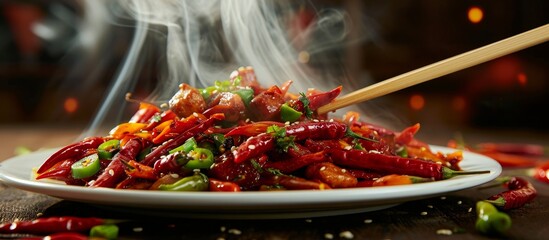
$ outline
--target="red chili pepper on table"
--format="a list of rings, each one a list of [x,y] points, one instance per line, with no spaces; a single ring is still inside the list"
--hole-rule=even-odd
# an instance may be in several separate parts
[[[104,224],[109,222],[110,220],[103,219],[90,217],[91,218],[71,217],[51,217],[47,218],[40,218],[30,221],[23,221],[10,223],[6,223],[0,224],[0,233],[17,233],[40,234],[49,234],[63,232],[80,232],[89,230],[95,226]]]
[[[518,208],[530,202],[537,196],[537,192],[531,183],[524,179],[519,177],[513,177],[505,183],[509,190],[503,192],[489,197],[487,201],[500,208],[506,210]]]
[[[534,173],[533,177],[538,180],[545,183],[549,183],[549,161],[545,162],[545,163],[538,166],[534,169]]]
[[[62,232],[60,233],[56,233],[43,237],[34,237],[22,238],[18,240],[89,240],[89,235],[87,235],[75,232]]]

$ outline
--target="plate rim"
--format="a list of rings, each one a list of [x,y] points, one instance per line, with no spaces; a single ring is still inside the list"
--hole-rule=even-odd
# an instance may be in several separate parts
[[[393,205],[413,200],[426,198],[469,188],[483,184],[492,180],[501,174],[502,169],[501,165],[489,157],[468,151],[463,151],[464,157],[460,165],[464,170],[490,170],[489,174],[462,176],[439,181],[409,185],[376,187],[372,188],[358,188],[332,189],[323,191],[315,190],[301,190],[262,192],[255,191],[234,193],[220,192],[167,192],[144,190],[127,190],[104,188],[93,188],[67,185],[45,181],[31,179],[33,168],[38,168],[45,159],[58,148],[37,151],[29,154],[14,157],[0,162],[0,178],[8,185],[24,190],[69,200],[112,206],[126,206],[146,209],[169,210],[177,211],[184,210],[225,213],[230,213],[236,210],[241,211],[245,214],[267,214],[272,211],[285,212],[311,212],[307,209],[318,208],[317,215],[324,210],[328,212],[336,212],[338,206],[356,205],[356,211],[368,211],[368,209],[378,209],[384,205]],[[433,151],[449,152],[458,150],[441,146],[431,145]],[[15,170],[9,168],[24,162],[18,171],[28,170],[28,174],[26,178]],[[489,169],[477,169],[481,167],[489,167]]]

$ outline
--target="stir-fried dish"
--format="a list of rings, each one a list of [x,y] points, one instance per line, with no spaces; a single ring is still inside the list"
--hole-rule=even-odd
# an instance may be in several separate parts
[[[461,173],[459,164],[462,159],[462,152],[444,153],[432,151],[428,145],[414,138],[421,125],[416,124],[401,131],[392,131],[376,125],[360,121],[358,112],[349,112],[339,118],[331,118],[326,114],[319,115],[315,110],[335,99],[341,93],[341,86],[323,93],[312,88],[297,94],[288,91],[292,81],[266,88],[260,86],[251,66],[234,71],[228,80],[215,82],[213,86],[200,89],[181,83],[178,91],[167,104],[159,106],[141,101],[138,111],[127,122],[121,123],[104,136],[90,137],[62,148],[49,157],[37,171],[36,179],[56,179],[71,185],[125,189],[143,189],[173,191],[244,191],[318,189],[365,187],[407,184],[447,179]]]

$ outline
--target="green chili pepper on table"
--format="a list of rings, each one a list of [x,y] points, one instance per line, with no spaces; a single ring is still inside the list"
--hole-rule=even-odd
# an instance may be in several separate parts
[[[511,220],[509,216],[505,213],[499,212],[495,206],[488,202],[484,201],[479,201],[476,205],[477,216],[478,216],[475,227],[479,231],[485,234],[502,234],[511,227]]]
[[[113,224],[106,224],[102,225],[98,225],[91,228],[90,233],[90,237],[95,238],[113,239],[117,239],[118,238],[119,230],[118,226]]]
[[[191,176],[183,178],[172,184],[163,184],[159,186],[159,190],[168,191],[204,191],[208,190],[209,185],[209,181],[208,177],[204,174],[199,172],[195,172],[195,174]]]

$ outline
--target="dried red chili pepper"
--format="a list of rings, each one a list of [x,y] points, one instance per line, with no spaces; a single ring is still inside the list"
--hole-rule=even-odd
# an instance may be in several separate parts
[[[536,190],[531,183],[524,179],[519,177],[512,177],[505,184],[509,190],[503,192],[489,197],[487,201],[491,203],[501,209],[506,210],[513,209],[521,207],[527,203],[531,202],[537,195],[537,191]]]
[[[101,137],[94,137],[88,138],[80,142],[69,145],[59,150],[48,158],[41,166],[37,171],[38,174],[42,173],[52,167],[59,162],[69,158],[79,159],[90,149],[96,149],[99,145],[105,141],[105,139]]]
[[[356,168],[370,169],[381,172],[388,172],[396,174],[416,176],[427,178],[432,178],[436,180],[448,179],[457,175],[489,173],[489,171],[471,171],[467,172],[457,171],[448,168],[434,162],[418,159],[395,156],[368,152],[360,150],[352,150],[328,149],[327,152],[335,164]]]
[[[131,160],[127,162],[123,162],[128,166],[126,169],[126,174],[131,177],[136,178],[152,180],[157,180],[158,178],[157,174],[156,173],[152,167],[145,165],[142,164],[133,160]]]
[[[340,94],[342,90],[342,86],[338,86],[338,87],[326,92],[315,94],[306,97],[309,99],[309,108],[314,111],[322,106],[327,104],[331,102],[333,100]]]
[[[314,163],[324,162],[329,160],[324,151],[314,153],[308,154],[295,158],[285,160],[277,161],[269,161],[265,163],[264,168],[271,168],[276,169],[283,173],[288,174],[293,172],[304,167]]]
[[[53,234],[43,237],[35,237],[21,238],[18,240],[89,240],[89,236],[84,234],[73,232],[64,232],[62,233],[57,233]]]
[[[152,140],[154,144],[159,144],[171,138],[173,138],[177,136],[181,133],[193,127],[201,120],[203,120],[207,118],[201,114],[193,114],[181,120],[176,120],[171,123],[169,127],[166,128],[160,133]]]
[[[275,125],[280,127],[284,126],[284,124],[280,122],[272,121],[259,121],[261,122],[256,122],[236,127],[224,135],[227,137],[232,136],[242,136],[251,137],[266,132],[268,127]]]
[[[152,166],[157,159],[161,156],[166,154],[170,150],[184,143],[188,139],[200,133],[205,131],[212,126],[216,122],[224,119],[224,114],[213,114],[210,118],[180,134],[176,137],[168,140],[163,144],[156,148],[143,159],[141,163],[145,165]]]
[[[534,173],[533,177],[538,180],[545,183],[549,183],[549,161],[547,162],[545,162],[545,163],[538,166],[534,169]]]
[[[95,181],[91,182],[90,186],[97,187],[114,187],[121,181],[126,177],[125,171],[127,167],[124,163],[129,161],[135,158],[143,148],[143,143],[141,139],[137,138],[133,138],[124,145],[121,149],[112,159],[108,166],[104,170],[97,178]]]
[[[249,138],[237,148],[233,151],[235,163],[240,163],[246,160],[259,156],[267,151],[271,150],[275,148],[275,139],[271,133],[263,133],[256,136]]]
[[[144,102],[140,102],[139,109],[131,118],[128,122],[133,123],[147,123],[156,113],[160,112],[160,110],[157,106],[147,103]]]
[[[319,140],[324,139],[338,139],[344,137],[347,133],[348,130],[346,125],[342,123],[338,122],[333,122],[323,121],[321,122],[308,122],[291,125],[286,127],[286,136],[295,136],[295,141],[299,141],[307,139]]]
[[[261,179],[261,184],[269,186],[281,186],[286,189],[293,190],[304,190],[308,189],[313,190],[321,190],[332,189],[327,184],[317,181],[313,181],[298,177],[291,176],[285,175],[273,175],[271,176],[266,176]]]
[[[10,223],[6,223],[0,224],[0,233],[13,233],[44,234],[48,234],[71,231],[72,232],[80,232],[89,230],[94,226],[101,225],[112,221],[99,218],[89,217],[91,218],[71,217],[65,216],[63,217],[56,217],[40,218],[30,221],[17,221]]]
[[[210,191],[219,192],[240,192],[241,190],[239,185],[235,183],[227,181],[222,181],[215,179],[209,178],[209,189]]]

